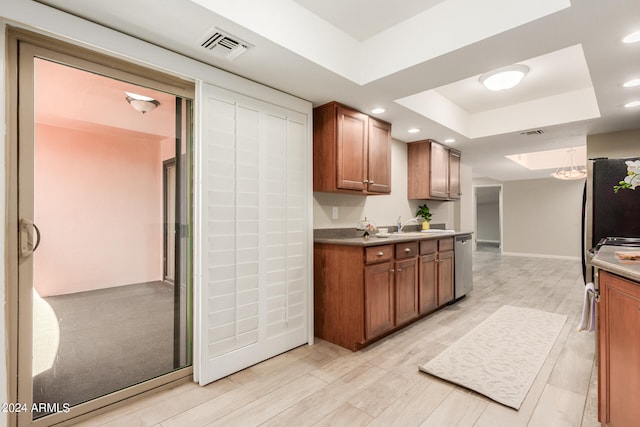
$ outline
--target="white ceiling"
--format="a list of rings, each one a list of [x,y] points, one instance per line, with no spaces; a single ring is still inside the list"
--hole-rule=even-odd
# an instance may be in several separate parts
[[[463,162],[472,165],[474,176],[505,180],[548,177],[550,170],[528,170],[503,156],[585,145],[586,135],[640,127],[640,108],[626,109],[621,105],[640,98],[640,88],[622,88],[624,81],[640,77],[640,43],[625,45],[620,42],[625,35],[640,29],[640,0],[529,0],[406,0],[400,3],[378,0],[238,0],[230,1],[208,0],[110,0],[42,0],[58,8],[312,102],[314,106],[335,100],[366,112],[379,105],[388,111],[377,116],[392,123],[394,138],[407,142],[429,138],[442,142],[449,137],[457,141],[448,145],[463,152]],[[199,46],[201,39],[215,26],[250,43],[253,47],[232,61],[216,57]],[[502,93],[486,91],[477,80],[486,71],[516,63],[528,64],[530,71],[519,87]],[[542,135],[524,136],[521,131],[543,129]],[[416,135],[407,132],[411,126],[422,130]]]

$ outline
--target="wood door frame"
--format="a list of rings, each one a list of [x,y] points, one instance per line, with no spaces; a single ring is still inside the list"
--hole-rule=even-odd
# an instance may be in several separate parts
[[[19,159],[18,152],[21,147],[19,139],[19,122],[25,122],[22,115],[18,121],[19,108],[31,108],[30,121],[31,131],[20,133],[20,140],[33,140],[33,105],[24,106],[24,99],[33,99],[33,92],[18,101],[20,52],[25,48],[41,54],[43,58],[73,64],[79,68],[135,84],[160,90],[188,100],[195,99],[195,83],[52,38],[21,29],[8,27],[7,93],[7,161],[6,172],[7,209],[5,226],[6,234],[6,260],[5,295],[7,303],[7,368],[8,402],[19,402],[19,394],[30,393],[27,404],[32,404],[32,376],[25,377],[24,372],[32,373],[30,368],[20,368],[31,364],[32,346],[32,306],[30,298],[23,298],[18,305],[21,284],[26,278],[20,276],[21,261],[18,257],[18,249],[19,192]],[[30,412],[14,413],[7,418],[9,426],[26,425],[36,426],[65,425],[86,419],[111,409],[115,405],[123,404],[146,393],[170,387],[176,383],[190,381],[194,367],[189,366],[148,381],[75,406],[67,413],[60,413],[33,420]],[[193,138],[193,131],[188,130],[189,140]]]

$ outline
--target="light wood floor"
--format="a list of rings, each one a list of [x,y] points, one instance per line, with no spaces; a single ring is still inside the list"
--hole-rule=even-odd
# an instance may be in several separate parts
[[[295,349],[204,387],[193,384],[184,384],[133,402],[79,424],[83,426],[304,426],[490,426],[597,426],[595,354],[594,334],[576,331],[582,305],[583,285],[579,262],[537,258],[501,257],[496,249],[484,249],[474,254],[474,290],[467,298],[359,352],[354,353],[323,341]],[[418,372],[417,366],[428,361],[503,305],[523,306],[569,315],[566,324],[519,411],[505,407],[475,393]]]

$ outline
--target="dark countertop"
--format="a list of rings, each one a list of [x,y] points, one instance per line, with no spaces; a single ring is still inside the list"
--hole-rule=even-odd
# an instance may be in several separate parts
[[[591,262],[592,265],[600,269],[606,270],[610,272],[634,281],[640,282],[640,261],[624,261],[617,258],[614,252],[637,252],[640,248],[634,248],[622,246],[610,246],[606,245],[600,247],[597,254],[594,257]]]
[[[440,231],[436,232],[421,232],[415,231],[399,234],[389,233],[387,237],[378,237],[373,235],[366,239],[361,236],[364,232],[360,231],[360,237],[314,237],[314,243],[357,246],[367,247],[398,243],[407,241],[428,240],[438,239],[463,235],[469,235],[473,232],[444,232]]]

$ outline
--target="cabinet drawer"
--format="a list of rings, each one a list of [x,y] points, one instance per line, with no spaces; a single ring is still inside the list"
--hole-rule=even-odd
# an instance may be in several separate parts
[[[385,245],[381,246],[370,247],[365,249],[365,264],[371,264],[391,260],[393,257],[393,245]]]
[[[440,252],[445,251],[449,251],[454,249],[454,238],[452,237],[453,238],[439,239],[438,242],[438,249]]]
[[[435,253],[437,252],[437,246],[438,248],[437,240],[426,240],[420,242],[420,254],[423,255]]]
[[[396,244],[395,247],[396,252],[395,257],[397,259],[402,259],[407,258],[414,257],[418,255],[418,244],[417,240],[412,242],[405,242]]]

